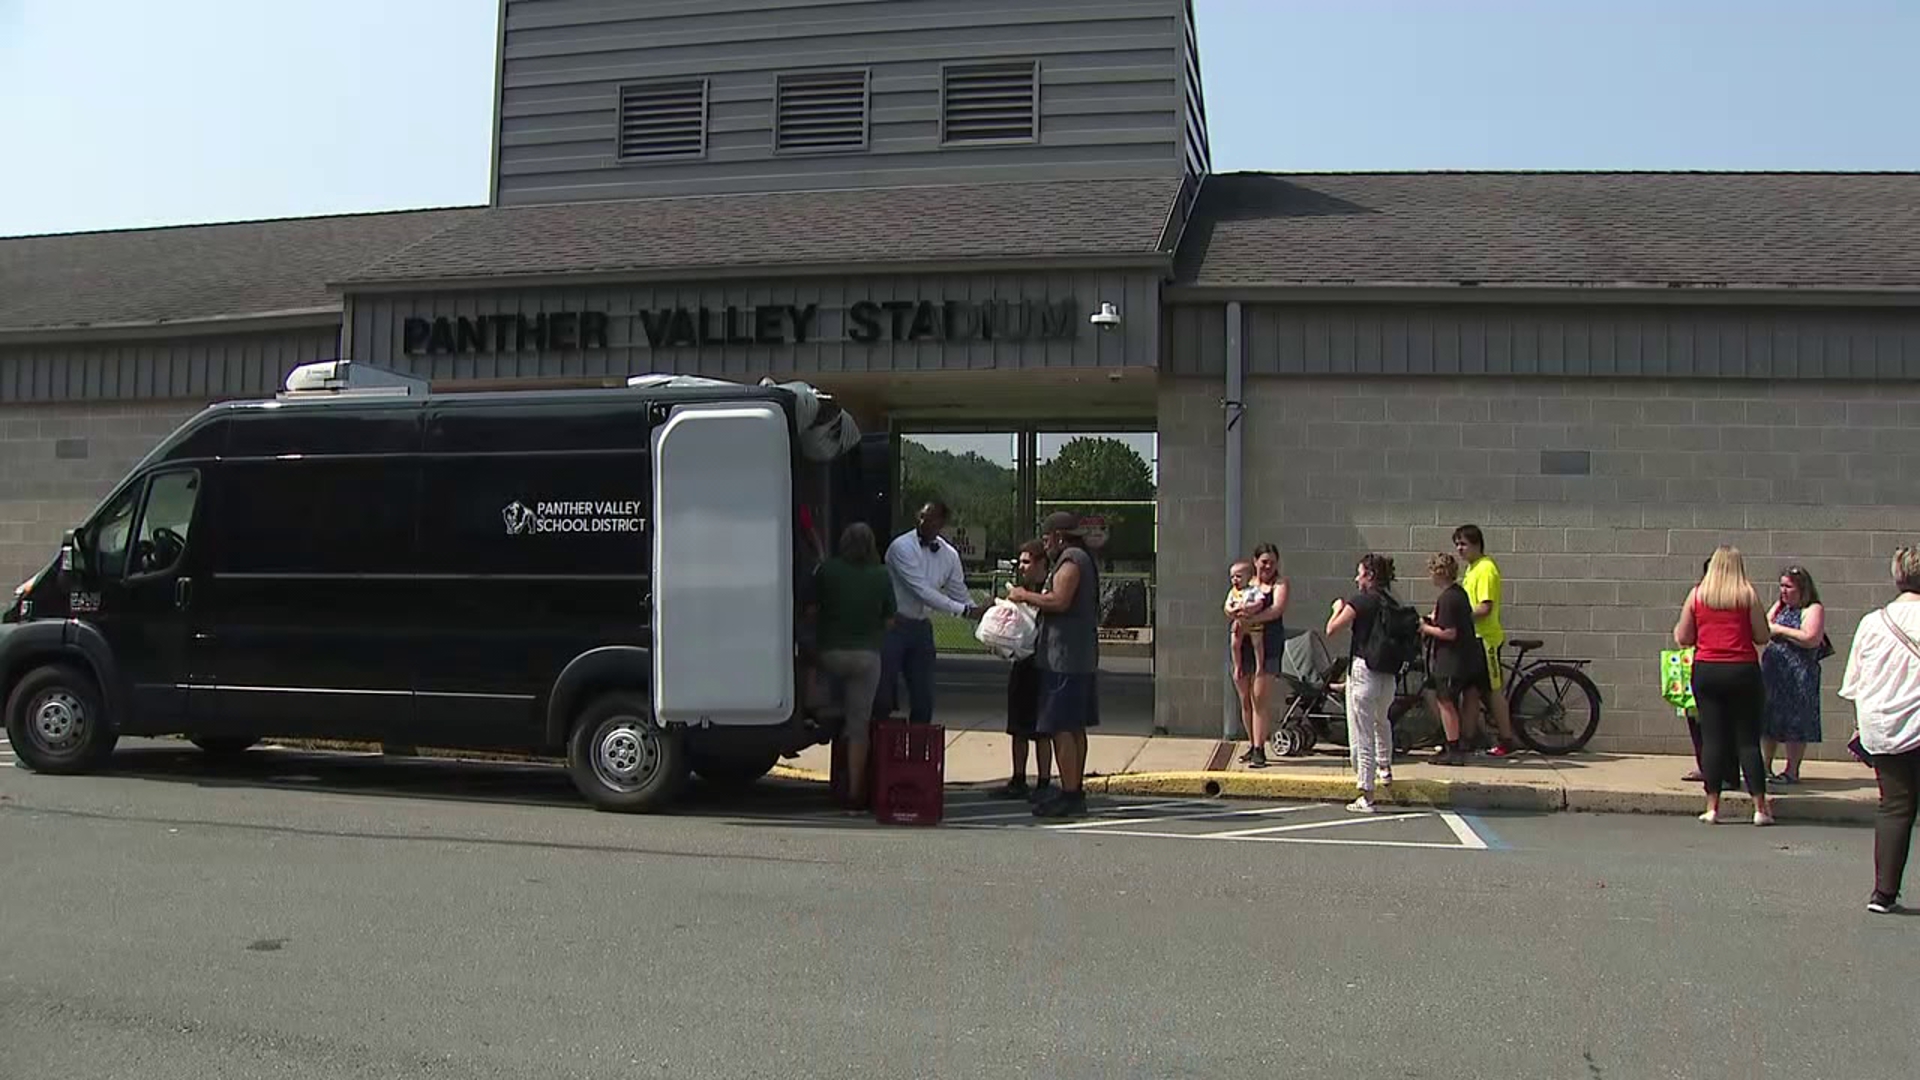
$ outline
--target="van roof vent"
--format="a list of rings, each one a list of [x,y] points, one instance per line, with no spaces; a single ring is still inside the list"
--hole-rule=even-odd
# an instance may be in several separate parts
[[[287,375],[281,398],[393,396],[408,396],[427,393],[428,385],[424,380],[342,359],[298,365]]]

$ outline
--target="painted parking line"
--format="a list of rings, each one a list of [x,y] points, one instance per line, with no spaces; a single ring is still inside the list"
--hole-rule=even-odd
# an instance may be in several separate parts
[[[1225,810],[1200,813],[1183,813],[1103,820],[1097,819],[1042,826],[1052,830],[1076,830],[1094,828],[1117,827],[1179,821],[1196,821],[1243,818],[1300,812],[1315,808],[1310,804],[1295,805],[1236,810]]]
[[[949,799],[945,824],[953,828],[983,830],[1026,828],[1038,832],[1069,836],[1334,845],[1468,851],[1494,851],[1499,845],[1480,835],[1471,821],[1451,811],[1431,809],[1397,810],[1360,816],[1328,803],[1293,803],[1259,806],[1235,805],[1215,799],[1174,799],[1105,805],[1095,800],[1084,818],[1059,823],[1036,820],[1029,810],[999,812],[994,804],[963,796]]]

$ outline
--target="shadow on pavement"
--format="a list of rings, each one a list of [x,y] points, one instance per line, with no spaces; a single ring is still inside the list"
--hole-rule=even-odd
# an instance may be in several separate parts
[[[547,764],[399,757],[365,754],[256,749],[230,759],[216,759],[197,750],[156,743],[119,749],[99,775],[139,781],[210,788],[243,788],[442,801],[536,806],[591,812],[561,767]],[[815,814],[832,808],[823,784],[770,778],[742,787],[719,787],[694,779],[678,804],[666,814],[703,816]]]

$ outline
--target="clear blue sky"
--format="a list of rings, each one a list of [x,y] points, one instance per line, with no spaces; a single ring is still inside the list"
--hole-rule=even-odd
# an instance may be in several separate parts
[[[1920,169],[1913,54],[1920,41],[1920,0],[1198,0],[1200,34],[1216,169],[1298,170],[1500,168]],[[0,0],[0,235],[483,202],[488,165],[495,0]]]

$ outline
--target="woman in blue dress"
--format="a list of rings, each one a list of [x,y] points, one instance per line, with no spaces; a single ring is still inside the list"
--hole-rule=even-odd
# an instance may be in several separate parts
[[[1761,657],[1766,694],[1762,751],[1770,773],[1776,751],[1783,746],[1787,754],[1784,768],[1772,779],[1779,785],[1793,785],[1800,781],[1800,768],[1807,744],[1821,742],[1820,687],[1820,661],[1825,638],[1824,608],[1810,574],[1803,567],[1791,566],[1780,575],[1779,596],[1767,615],[1773,640]]]

